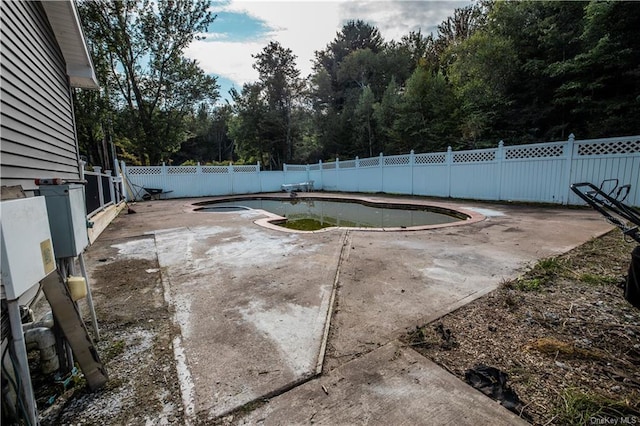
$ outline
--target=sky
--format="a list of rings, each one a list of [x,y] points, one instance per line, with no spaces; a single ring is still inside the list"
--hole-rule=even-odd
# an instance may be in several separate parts
[[[188,58],[197,60],[205,72],[217,76],[222,100],[229,99],[228,91],[233,87],[240,90],[244,83],[256,81],[259,74],[251,67],[255,60],[252,56],[259,53],[272,41],[277,41],[285,48],[290,48],[297,57],[297,66],[303,78],[311,74],[315,51],[323,50],[336,36],[344,24],[350,20],[361,19],[378,28],[385,41],[398,40],[413,30],[421,30],[423,34],[435,33],[437,25],[453,14],[454,9],[468,5],[472,1],[445,1],[431,0],[409,1],[387,0],[356,1],[342,0],[311,0],[267,1],[227,0],[212,2],[211,10],[217,17],[204,35],[205,39],[193,41],[184,53]]]

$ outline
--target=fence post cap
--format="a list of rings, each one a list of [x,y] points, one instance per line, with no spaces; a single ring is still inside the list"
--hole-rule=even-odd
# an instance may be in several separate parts
[[[574,142],[575,140],[575,136],[572,132],[569,136],[568,140],[571,142]]]
[[[504,145],[504,141],[502,140],[500,140],[498,146],[502,148]]]

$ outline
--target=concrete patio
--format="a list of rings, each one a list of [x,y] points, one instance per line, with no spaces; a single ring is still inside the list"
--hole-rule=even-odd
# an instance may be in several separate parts
[[[396,340],[410,328],[431,321],[496,288],[502,280],[512,278],[541,258],[560,254],[612,228],[590,210],[480,203],[468,201],[437,201],[453,208],[465,208],[486,217],[477,223],[420,231],[380,232],[337,229],[316,233],[297,233],[258,226],[254,222],[266,216],[260,211],[217,213],[195,212],[193,204],[204,199],[182,199],[137,203],[134,208],[138,214],[121,214],[96,241],[87,254],[89,269],[126,260],[157,260],[163,288],[161,298],[173,308],[174,320],[180,329],[172,341],[186,421],[199,423],[226,416],[228,422],[243,424],[480,424],[517,424],[519,418]],[[270,400],[241,415],[235,410],[247,403]],[[430,205],[431,200],[393,197],[393,201],[401,200]],[[390,201],[386,196],[366,196],[370,199]]]

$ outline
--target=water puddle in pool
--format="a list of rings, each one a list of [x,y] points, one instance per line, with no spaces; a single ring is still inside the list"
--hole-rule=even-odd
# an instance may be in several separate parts
[[[354,201],[334,201],[311,199],[249,199],[218,202],[201,207],[198,211],[211,212],[220,212],[240,210],[244,208],[253,209],[261,209],[287,218],[287,222],[280,225],[291,229],[304,230],[315,230],[333,226],[375,228],[408,227],[444,224],[459,221],[464,219],[460,214],[453,211],[449,215],[441,211],[434,211],[427,206],[413,206],[386,204],[382,206],[365,205]]]

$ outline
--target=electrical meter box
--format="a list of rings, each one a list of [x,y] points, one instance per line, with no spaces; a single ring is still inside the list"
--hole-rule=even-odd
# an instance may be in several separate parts
[[[31,197],[4,201],[0,202],[1,256],[1,281],[4,288],[4,296],[9,300],[17,299],[28,290],[56,269],[46,205],[44,197]]]
[[[79,184],[68,184],[64,185],[41,185],[39,189],[41,195],[45,197],[54,250],[56,258],[71,257],[77,257],[88,245],[87,221],[84,191],[84,186]]]

